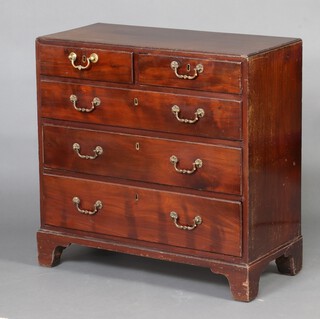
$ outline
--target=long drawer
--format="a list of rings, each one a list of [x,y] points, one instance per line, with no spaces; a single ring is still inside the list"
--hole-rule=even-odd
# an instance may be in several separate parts
[[[61,177],[45,175],[43,181],[43,212],[44,224],[48,225],[89,232],[169,245],[204,251],[236,256],[241,256],[242,235],[241,230],[241,202],[225,201],[202,197],[198,197],[182,194],[106,183],[81,179]]]
[[[242,153],[240,148],[179,141],[125,134],[89,130],[51,125],[44,125],[43,132],[44,167],[60,169],[72,171],[141,181],[210,191],[234,194],[241,194],[241,169]]]
[[[40,81],[41,93],[41,105],[40,112],[43,117],[65,120],[100,124],[166,132],[195,136],[236,140],[241,140],[241,101],[227,100],[186,95],[137,90],[119,89],[104,87],[82,85],[71,83]]]

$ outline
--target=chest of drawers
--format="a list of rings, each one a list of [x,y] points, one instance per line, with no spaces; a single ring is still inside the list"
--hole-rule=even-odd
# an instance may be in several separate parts
[[[214,273],[223,274],[228,278],[232,294],[236,300],[249,301],[257,297],[260,274],[270,262],[275,260],[280,273],[295,275],[302,267],[302,240],[300,228],[301,156],[301,84],[302,44],[300,39],[214,33],[100,24],[85,27],[38,38],[36,42],[37,62],[41,227],[37,234],[39,263],[44,266],[53,266],[59,262],[63,249],[72,244],[76,244],[210,268]]]

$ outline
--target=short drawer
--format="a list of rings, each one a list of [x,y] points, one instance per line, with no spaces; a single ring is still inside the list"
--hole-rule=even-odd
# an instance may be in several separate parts
[[[47,75],[61,77],[102,81],[120,83],[132,83],[133,79],[132,52],[127,52],[117,51],[97,49],[78,47],[68,47],[49,45],[40,45],[39,47],[38,56],[40,69],[39,71],[41,75]]]
[[[72,83],[40,81],[41,96],[40,111],[43,117],[65,120],[100,124],[148,130],[167,132],[195,136],[235,140],[241,140],[241,101],[236,101],[177,94],[162,93],[149,91],[131,90],[81,85]]]
[[[217,192],[236,194],[241,194],[241,149],[237,148],[171,140],[134,135],[104,132],[50,125],[44,125],[43,133],[44,167],[53,168],[77,172],[100,175],[147,182]]]
[[[242,93],[241,76],[241,62],[231,61],[222,61],[207,59],[189,58],[185,57],[167,56],[147,54],[140,54],[139,59],[138,82],[142,84],[198,90],[216,92],[238,94]]]
[[[44,224],[54,226],[100,234],[127,238],[209,252],[235,256],[241,256],[242,237],[241,228],[241,202],[225,201],[202,197],[198,197],[181,194],[93,181],[81,179],[52,176],[43,176],[43,214]],[[184,226],[190,229],[179,229]]]

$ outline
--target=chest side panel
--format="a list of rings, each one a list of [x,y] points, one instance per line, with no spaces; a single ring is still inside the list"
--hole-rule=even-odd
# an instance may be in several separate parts
[[[249,203],[250,244],[250,258],[254,259],[300,235],[301,183],[301,78],[302,47],[300,42],[259,56],[249,61],[249,100],[248,113],[249,181],[249,191],[248,195]]]

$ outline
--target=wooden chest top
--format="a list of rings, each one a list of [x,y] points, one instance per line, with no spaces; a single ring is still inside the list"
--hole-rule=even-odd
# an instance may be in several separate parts
[[[98,23],[92,25],[41,37],[42,41],[60,41],[84,42],[105,45],[110,45],[130,47],[137,47],[153,49],[198,52],[213,54],[246,57],[254,55],[281,46],[295,42],[299,39],[294,38],[274,37],[269,36],[236,34],[185,30],[169,29],[149,27],[132,26],[111,24]]]

